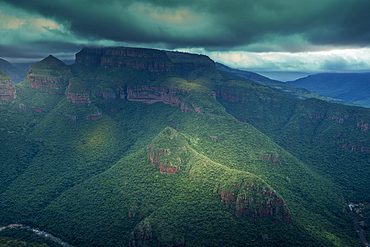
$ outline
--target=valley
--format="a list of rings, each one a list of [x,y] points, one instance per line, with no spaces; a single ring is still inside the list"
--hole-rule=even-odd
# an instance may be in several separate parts
[[[203,55],[138,48],[115,47],[109,48],[85,48],[76,54],[76,64],[67,65],[51,55],[29,68],[27,77],[20,84],[12,85],[7,77],[3,84],[14,88],[0,106],[0,139],[3,144],[0,158],[3,171],[0,175],[0,226],[21,223],[32,228],[39,228],[75,246],[339,246],[363,246],[354,227],[348,203],[370,201],[367,191],[370,156],[369,109],[332,103],[312,98],[301,100],[284,95],[249,79],[240,79],[218,69],[211,59]]]

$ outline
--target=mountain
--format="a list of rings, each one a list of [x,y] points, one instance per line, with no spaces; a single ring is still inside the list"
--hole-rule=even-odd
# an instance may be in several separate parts
[[[367,190],[369,181],[369,109],[334,104],[316,99],[298,100],[287,97],[261,84],[234,76],[217,69],[215,63],[206,56],[184,53],[125,47],[85,48],[76,54],[76,63],[68,66],[51,55],[29,68],[27,79],[16,85],[17,98],[0,104],[0,140],[2,144],[0,184],[0,226],[19,223],[48,232],[75,246],[344,246],[361,246],[348,205],[349,202],[364,202],[370,200]]]
[[[326,101],[334,103],[338,103],[348,105],[360,105],[353,102],[344,100],[339,98],[328,96],[330,95],[321,94],[321,92],[317,92],[306,87],[290,83],[286,83],[279,81],[270,79],[253,72],[251,72],[230,68],[220,63],[216,63],[216,67],[220,70],[226,72],[228,75],[240,80],[245,79],[251,80],[260,84],[267,86],[280,93],[288,97],[296,99],[302,99],[315,98]]]
[[[11,78],[13,82],[18,83],[22,81],[26,77],[26,73],[17,68],[7,61],[3,59],[0,59],[0,70],[4,72],[6,74]]]
[[[311,75],[307,77],[301,78],[295,81],[287,82],[290,85],[305,88],[313,92],[319,93],[328,97],[339,99],[355,103],[361,106],[369,108],[370,106],[370,73],[323,73],[321,74]]]

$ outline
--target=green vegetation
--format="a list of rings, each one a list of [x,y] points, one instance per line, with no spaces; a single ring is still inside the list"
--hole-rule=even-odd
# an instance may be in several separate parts
[[[197,246],[361,246],[346,204],[350,201],[368,200],[367,188],[368,180],[368,131],[369,115],[366,109],[333,104],[314,99],[302,101],[291,99],[257,83],[235,79],[213,68],[201,68],[186,72],[153,73],[136,69],[73,65],[68,67],[72,73],[69,93],[90,92],[91,104],[78,105],[68,102],[66,97],[46,93],[30,86],[28,79],[17,85],[17,99],[0,104],[0,141],[5,144],[1,153],[2,171],[0,178],[0,226],[17,222],[44,230],[75,246],[156,246],[160,245]],[[141,91],[132,91],[132,101],[127,100],[127,89],[144,86]],[[16,241],[25,240],[3,235]],[[21,103],[27,110],[19,111]]]
[[[57,78],[70,78],[73,76],[70,70],[70,68],[61,61],[51,55],[41,61],[30,67],[29,67],[28,71],[30,76],[48,77]]]
[[[81,79],[74,77],[69,80],[69,85],[67,89],[67,92],[70,93],[84,93],[88,92],[86,88],[85,84]]]
[[[1,80],[6,79],[12,79],[2,71],[0,69],[0,79],[3,79]]]
[[[12,229],[7,229],[0,231],[0,247],[61,247],[61,246],[50,239],[39,236],[35,233],[34,234],[31,230],[16,228]]]
[[[357,106],[362,105],[357,102],[352,102],[344,100],[340,98],[327,95],[323,93],[321,94],[314,90],[316,92],[309,91],[307,87],[303,87],[293,86],[297,84],[289,83],[289,84],[274,80],[268,78],[252,72],[244,71],[230,68],[224,65],[217,63],[217,68],[225,73],[229,76],[238,80],[252,80],[258,83],[269,87],[277,92],[281,93],[283,95],[294,99],[298,99],[302,100],[305,99],[314,98],[334,103],[349,105],[355,105]],[[325,95],[330,97],[323,96]]]

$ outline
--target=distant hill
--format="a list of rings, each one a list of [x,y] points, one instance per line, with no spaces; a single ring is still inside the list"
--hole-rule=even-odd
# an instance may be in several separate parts
[[[14,83],[18,83],[23,81],[23,80],[26,76],[26,72],[21,70],[17,68],[7,61],[3,59],[0,59],[0,70],[2,71],[10,77]]]
[[[216,63],[216,68],[226,73],[230,76],[236,79],[247,79],[252,80],[258,83],[269,87],[285,96],[295,99],[302,99],[300,100],[311,98],[315,98],[323,100],[334,103],[338,103],[346,105],[357,105],[357,104],[340,99],[336,98],[332,98],[326,95],[325,96],[317,92],[313,92],[309,89],[295,85],[291,85],[277,80],[273,80],[267,77],[258,74],[253,72],[246,71],[230,68],[220,63]]]
[[[346,101],[352,102],[365,107],[370,108],[370,73],[324,73],[322,74],[311,75],[307,77],[295,80],[296,81],[287,82],[287,84],[307,89],[313,92],[319,93],[328,97],[345,100]]]

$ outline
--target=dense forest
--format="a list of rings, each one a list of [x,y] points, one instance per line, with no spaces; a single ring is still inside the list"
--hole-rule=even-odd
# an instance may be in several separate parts
[[[30,67],[26,79],[14,86],[6,75],[0,75],[0,84],[9,91],[13,86],[16,92],[0,102],[1,163],[0,184],[0,227],[17,223],[45,230],[75,246],[363,246],[355,229],[348,204],[369,201],[370,113],[366,108],[331,103],[317,99],[294,99],[261,84],[217,69],[214,62],[205,56],[148,49],[116,47],[112,48],[85,48],[76,55],[76,63],[68,66],[51,55]],[[26,242],[33,246],[52,246],[56,243],[39,241],[26,230],[0,230],[0,244]],[[370,230],[367,207],[362,220],[366,230]]]

